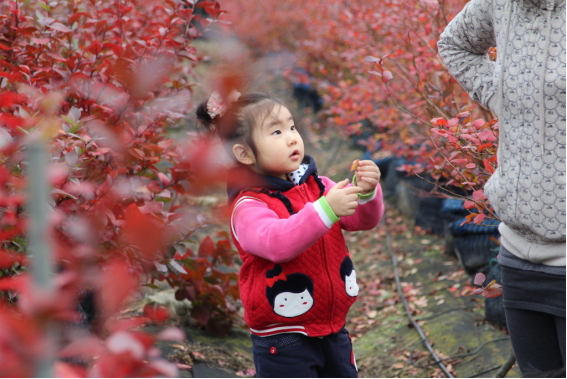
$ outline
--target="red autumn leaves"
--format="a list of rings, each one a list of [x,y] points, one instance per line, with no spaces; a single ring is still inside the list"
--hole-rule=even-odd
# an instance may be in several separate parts
[[[195,162],[187,152],[191,147],[168,137],[168,130],[192,111],[191,90],[198,80],[192,69],[203,58],[191,42],[223,12],[217,2],[200,2],[198,6],[206,11],[197,15],[192,2],[133,0],[91,0],[80,2],[33,2],[5,1],[0,4],[0,150],[0,241],[0,376],[34,376],[34,364],[50,345],[45,332],[52,324],[80,322],[76,302],[87,291],[93,291],[97,314],[86,337],[53,342],[53,356],[64,357],[79,352],[89,367],[83,369],[60,361],[54,366],[55,376],[176,376],[176,368],[157,356],[152,343],[159,339],[181,337],[170,329],[166,335],[145,333],[132,330],[150,322],[164,323],[169,314],[159,307],[145,308],[144,316],[132,317],[121,312],[139,295],[140,285],[151,279],[165,281],[172,286],[185,288],[187,279],[177,267],[190,273],[189,262],[175,259],[167,245],[189,243],[190,235],[201,221],[187,209],[186,194],[196,194],[196,182],[204,189],[206,180],[194,173]],[[58,268],[54,276],[55,288],[49,293],[32,285],[27,268],[33,263],[26,255],[27,214],[26,209],[26,142],[33,133],[40,134],[49,149],[48,176],[51,188],[49,225]],[[221,262],[230,261],[233,253],[228,247],[219,263],[210,257],[209,272]],[[239,293],[217,276],[218,285],[236,299]],[[155,264],[161,262],[166,271],[158,271]],[[208,276],[194,280],[199,286]],[[204,308],[215,305],[203,301]],[[203,286],[203,297],[209,289]],[[191,220],[194,228],[187,230]],[[219,319],[226,315],[214,314]]]
[[[502,290],[501,285],[497,284],[495,279],[493,280],[485,286],[482,286],[486,279],[486,276],[482,273],[477,273],[474,278],[474,284],[481,287],[467,294],[467,296],[476,295],[482,295],[488,298],[497,297],[502,294]]]

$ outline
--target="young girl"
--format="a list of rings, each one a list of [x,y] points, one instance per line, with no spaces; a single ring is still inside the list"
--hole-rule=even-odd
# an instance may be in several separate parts
[[[328,178],[319,176],[313,158],[304,154],[303,142],[288,108],[271,97],[256,93],[242,95],[234,90],[224,98],[216,91],[197,108],[197,118],[210,130],[218,134],[236,161],[236,167],[229,171],[227,188],[231,210],[231,229],[234,242],[243,261],[239,279],[245,321],[250,328],[257,377],[358,377],[351,340],[345,327],[347,313],[358,293],[356,277],[342,231],[369,230],[377,225],[384,212],[379,169],[371,160],[360,161],[356,169],[355,186],[348,185],[348,179],[335,183]]]

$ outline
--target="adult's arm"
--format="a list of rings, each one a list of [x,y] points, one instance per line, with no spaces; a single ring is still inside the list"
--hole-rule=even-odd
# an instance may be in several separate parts
[[[489,104],[491,100],[495,101],[497,73],[495,73],[496,63],[489,60],[487,53],[491,47],[495,47],[495,23],[493,19],[493,0],[471,0],[446,27],[437,44],[439,53],[449,72],[474,100],[491,109],[495,109],[494,104]],[[501,29],[507,25],[499,25]]]

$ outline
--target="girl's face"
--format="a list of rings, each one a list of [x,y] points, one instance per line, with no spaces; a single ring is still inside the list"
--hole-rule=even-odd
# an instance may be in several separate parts
[[[296,128],[290,111],[284,106],[276,105],[273,109],[269,116],[262,120],[258,120],[260,124],[255,129],[252,136],[256,149],[257,153],[255,158],[256,162],[256,168],[259,173],[269,175],[286,179],[286,174],[294,171],[298,169],[304,157],[304,146],[302,138]]]
[[[312,307],[314,302],[313,298],[307,289],[300,293],[284,292],[277,295],[274,300],[274,312],[279,315],[285,317],[295,317],[305,313]]]

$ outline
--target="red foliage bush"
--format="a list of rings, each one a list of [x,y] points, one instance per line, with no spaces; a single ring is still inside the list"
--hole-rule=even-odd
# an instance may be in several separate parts
[[[164,312],[147,312],[147,317],[125,319],[119,316],[126,303],[137,294],[144,280],[163,280],[184,290],[189,286],[199,288],[194,309],[206,308],[212,314],[207,318],[196,314],[196,320],[223,335],[230,329],[235,309],[225,297],[238,298],[236,279],[229,274],[218,274],[218,264],[231,265],[233,253],[225,235],[213,249],[195,257],[185,244],[199,223],[182,206],[182,195],[193,192],[202,178],[195,173],[189,148],[168,137],[167,131],[192,110],[191,88],[195,83],[193,68],[202,58],[191,42],[223,13],[217,2],[204,1],[89,0],[80,2],[4,1],[0,6],[0,255],[0,376],[32,376],[35,363],[52,348],[46,341],[56,340],[53,356],[60,352],[60,358],[78,351],[87,364],[80,366],[57,362],[55,375],[89,376],[175,376],[176,369],[155,355],[152,345],[156,338],[171,338],[172,332],[162,337],[131,331],[144,323],[163,321]],[[58,265],[55,290],[45,293],[34,287],[28,276],[26,195],[27,171],[26,149],[31,139],[40,139],[47,143],[49,160],[47,173],[51,187],[50,231]],[[77,323],[76,300],[85,288],[95,289],[99,318],[94,327],[97,336],[54,338],[44,333],[52,323]]]
[[[296,57],[297,63],[311,74],[310,81],[324,97],[326,106],[324,112],[326,128],[343,136],[360,135],[365,129],[370,135],[362,142],[375,157],[398,156],[415,163],[406,167],[409,173],[413,171],[430,173],[444,184],[450,183],[470,191],[480,190],[495,163],[496,141],[480,138],[468,138],[465,132],[459,133],[458,144],[451,140],[456,137],[438,133],[440,118],[452,124],[450,130],[457,130],[457,125],[468,130],[471,119],[493,120],[491,113],[472,101],[446,70],[437,52],[436,44],[441,33],[450,20],[465,4],[466,0],[423,0],[411,2],[400,0],[389,0],[377,2],[361,1],[316,0],[307,2],[266,0],[259,3],[247,0],[235,0],[226,4],[229,19],[233,22],[235,33],[253,48],[258,55],[276,51],[291,51]],[[483,132],[492,139],[497,131],[494,120],[483,125]],[[484,200],[480,206],[487,215],[492,216],[489,204]],[[478,168],[475,172],[472,163]]]

